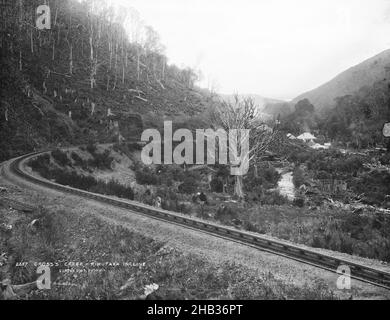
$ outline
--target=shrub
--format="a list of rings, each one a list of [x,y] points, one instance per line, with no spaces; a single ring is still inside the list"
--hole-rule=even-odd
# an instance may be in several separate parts
[[[110,156],[110,151],[108,150],[106,150],[102,153],[96,153],[92,154],[93,158],[93,159],[88,160],[88,166],[93,167],[98,169],[103,170],[111,169],[112,161],[113,163],[114,158]]]
[[[119,197],[134,200],[134,192],[130,187],[124,186],[113,180],[106,182],[98,180],[91,176],[80,175],[74,172],[68,172],[64,170],[60,169],[55,169],[50,171],[50,173],[45,177],[54,179],[57,183],[92,192],[97,193],[109,195],[113,195]]]
[[[273,192],[268,192],[261,196],[260,201],[261,204],[264,205],[277,205],[279,206],[288,203],[288,199],[277,191],[271,191]]]
[[[380,163],[383,165],[390,165],[390,153],[387,153],[383,155],[379,158]]]
[[[325,171],[321,171],[323,170],[316,172],[315,173],[315,178],[318,179],[323,180],[328,179],[332,179],[332,174]]]
[[[303,170],[299,167],[297,167],[294,169],[293,176],[293,183],[296,188],[298,188],[304,184],[305,182],[304,174]]]
[[[237,218],[238,216],[237,210],[238,209],[223,205],[219,207],[215,215],[215,219],[219,220],[223,222],[230,221]]]
[[[185,173],[183,169],[180,166],[176,165],[159,165],[156,167],[156,171],[162,179],[162,180],[167,179],[178,181],[183,181],[185,177]],[[164,183],[163,181],[160,183]]]
[[[245,180],[244,186],[246,191],[259,192],[263,189],[267,189],[274,188],[279,180],[280,179],[280,175],[274,167],[264,164],[259,166],[258,165],[257,176],[254,175],[254,173],[246,175]]]
[[[137,167],[136,169],[135,167],[136,173],[136,180],[138,184],[145,185],[155,185],[159,184],[159,178],[153,170],[149,167],[140,167],[142,168]]]
[[[247,220],[245,220],[243,224],[243,229],[250,232],[259,232],[259,227],[255,224]]]
[[[390,173],[376,170],[372,172],[363,174],[358,178],[354,179],[353,183],[351,184],[354,191],[359,194],[364,194],[364,199],[366,203],[380,205],[384,202],[386,195],[390,194]]]
[[[183,183],[179,185],[178,189],[180,193],[191,194],[195,193],[197,189],[198,185],[198,180],[191,176],[189,176],[185,178]]]
[[[32,160],[29,164],[33,171],[37,172],[38,173],[42,176],[45,177],[45,176],[49,170],[50,161],[50,157],[49,154],[43,154]]]
[[[97,146],[94,144],[91,143],[87,145],[85,149],[86,149],[86,151],[90,153],[92,155],[94,155],[95,154],[97,150]]]
[[[293,205],[301,208],[304,207],[305,203],[305,200],[302,198],[295,198],[293,201]]]
[[[63,185],[67,185],[76,188],[86,190],[88,191],[92,187],[97,183],[95,179],[93,177],[89,176],[83,176],[73,172],[68,172],[64,170],[60,169],[55,169],[51,171],[50,172],[50,177],[54,178],[56,182]]]
[[[305,152],[300,152],[298,153],[294,152],[289,156],[289,160],[298,164],[303,164],[307,162],[311,157],[312,156],[312,152],[303,151]]]
[[[76,166],[83,168],[85,168],[87,166],[87,162],[82,159],[76,152],[72,152],[71,154],[71,158],[74,162]]]
[[[210,183],[211,191],[213,192],[222,193],[224,189],[223,186],[223,181],[219,178],[214,178]]]
[[[104,194],[107,195],[111,195],[132,200],[134,200],[134,193],[132,189],[130,187],[124,186],[120,184],[117,181],[113,180],[108,181],[110,182],[97,181],[96,185],[91,187],[89,191],[96,193]]]
[[[58,149],[57,149],[53,151],[52,150],[51,155],[55,161],[59,164],[64,167],[65,166],[71,166],[71,162],[67,155],[67,153],[62,151]]]

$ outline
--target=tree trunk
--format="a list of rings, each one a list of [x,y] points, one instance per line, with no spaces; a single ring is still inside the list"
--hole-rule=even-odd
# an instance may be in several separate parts
[[[235,177],[235,183],[234,194],[240,198],[242,198],[244,197],[243,186],[243,177],[238,175],[236,176]]]
[[[70,44],[70,56],[69,60],[70,58],[69,65],[69,73],[72,74],[73,74],[73,46],[74,45]]]
[[[140,53],[138,48],[137,50],[137,79],[139,82],[140,78]]]
[[[254,167],[254,175],[257,179],[258,177],[258,168],[256,164]]]
[[[110,79],[110,75],[107,76],[106,91],[109,91]]]
[[[165,60],[163,60],[162,67],[162,76],[161,80],[165,80]]]
[[[126,83],[125,82],[125,67],[123,64],[122,69],[122,84]]]
[[[19,70],[22,71],[23,69],[22,56],[22,52],[20,49],[19,54]]]
[[[34,51],[34,47],[33,34],[33,30],[31,27],[30,34],[30,46],[31,52],[33,55]]]

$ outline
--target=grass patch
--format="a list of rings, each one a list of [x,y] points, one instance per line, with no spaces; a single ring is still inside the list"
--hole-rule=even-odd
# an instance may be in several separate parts
[[[32,267],[34,262],[52,263],[52,290],[35,291],[19,299],[85,299],[89,300],[114,299],[138,299],[143,293],[146,285],[154,283],[159,284],[159,289],[155,294],[155,298],[168,299],[333,299],[334,295],[322,281],[302,288],[275,278],[271,273],[256,276],[240,265],[225,263],[218,265],[209,263],[195,255],[182,253],[164,246],[164,244],[130,231],[121,226],[109,225],[89,215],[79,215],[63,211],[51,212],[41,209],[38,213],[28,218],[24,216],[18,220],[12,234],[1,236],[0,247],[2,251],[7,253],[8,261],[1,276],[10,278],[15,285],[37,280],[36,267]],[[65,262],[77,262],[85,265],[92,261],[102,263],[132,263],[143,267],[103,267],[98,273],[86,272],[63,272]],[[39,227],[33,232],[27,227],[31,219],[39,219]],[[28,266],[16,266],[16,262],[29,262]]]

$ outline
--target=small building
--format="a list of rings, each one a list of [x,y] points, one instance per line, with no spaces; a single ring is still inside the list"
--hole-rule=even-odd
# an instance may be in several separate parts
[[[314,141],[316,138],[314,135],[308,132],[306,132],[302,134],[297,137],[297,139],[305,142],[306,143],[314,143]]]
[[[290,133],[288,133],[287,136],[288,139],[292,140],[296,140],[297,138],[297,137]]]
[[[316,143],[310,146],[312,149],[319,150],[324,149],[322,150],[327,149],[329,148],[324,145],[322,145],[320,144]]]

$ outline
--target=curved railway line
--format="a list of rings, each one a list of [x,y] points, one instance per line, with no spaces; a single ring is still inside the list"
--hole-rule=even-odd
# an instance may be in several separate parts
[[[35,184],[59,191],[72,194],[133,211],[151,218],[175,224],[212,235],[216,237],[222,238],[256,248],[260,250],[275,254],[336,273],[339,266],[344,265],[349,267],[351,271],[351,278],[390,290],[390,273],[385,271],[352,262],[292,244],[277,240],[272,240],[262,236],[209,222],[182,216],[178,214],[136,202],[93,193],[58,184],[39,177],[34,176],[27,172],[23,169],[26,163],[32,158],[49,151],[30,153],[15,159],[10,162],[10,169],[12,173],[23,179]]]

